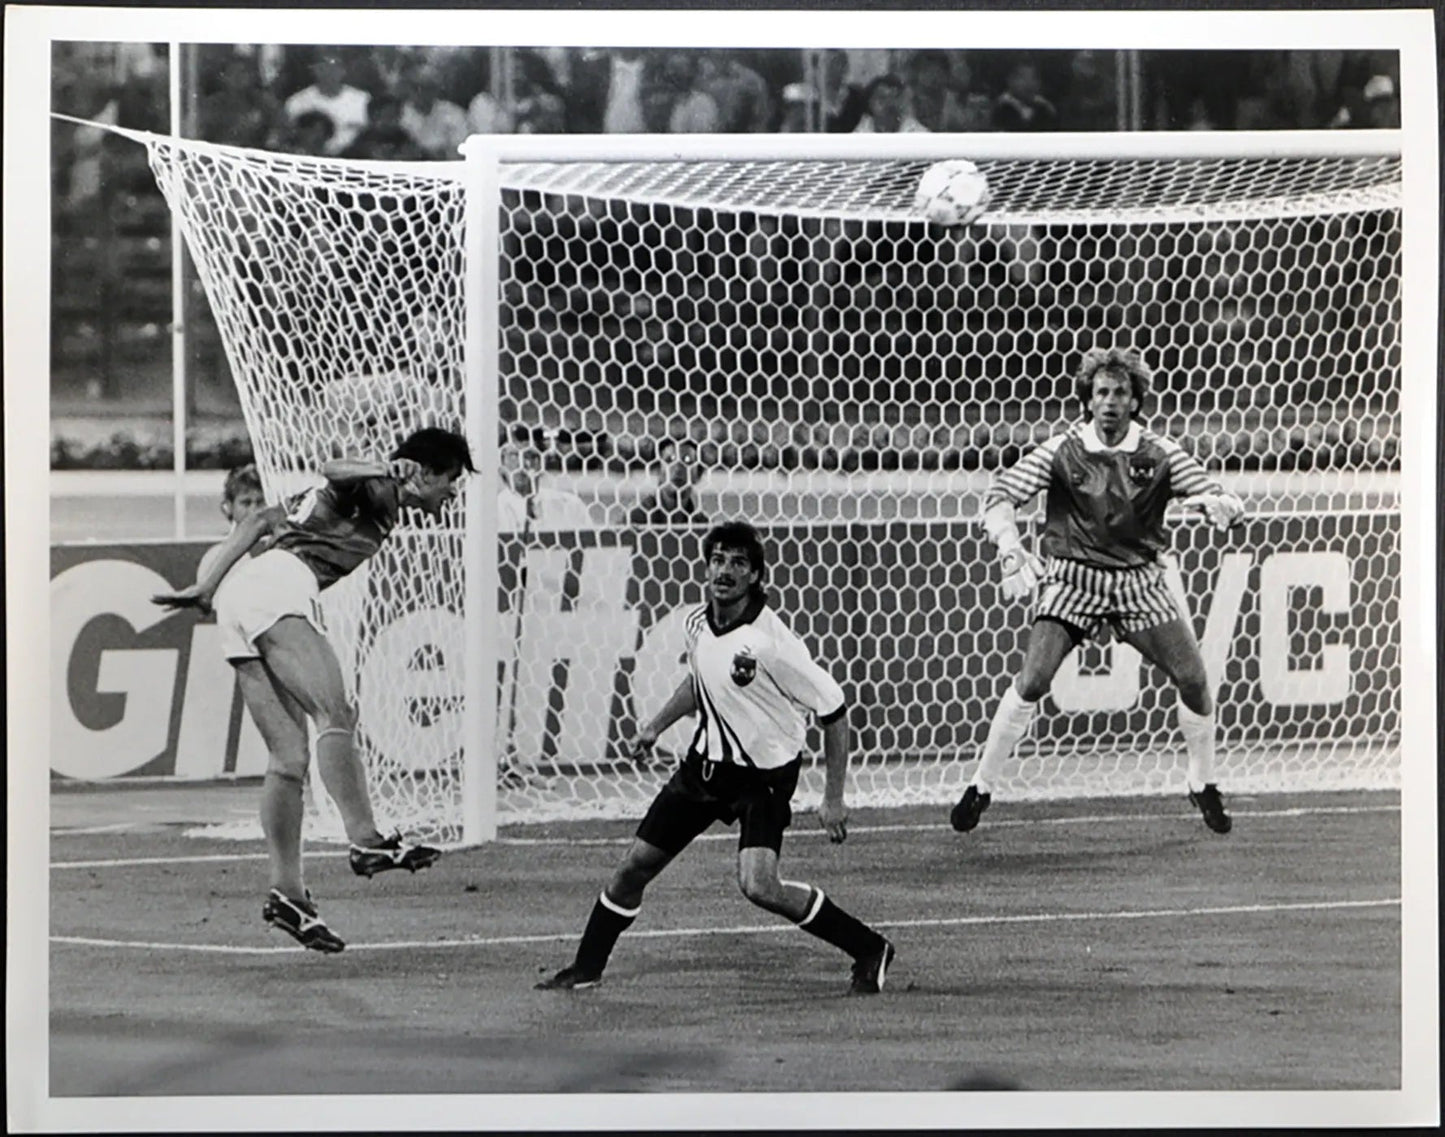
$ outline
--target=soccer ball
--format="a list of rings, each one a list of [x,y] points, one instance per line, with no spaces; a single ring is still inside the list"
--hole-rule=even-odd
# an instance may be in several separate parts
[[[966,225],[976,220],[986,209],[990,201],[991,191],[986,178],[974,163],[963,159],[954,159],[937,163],[929,167],[920,178],[915,195],[915,209],[931,222],[947,227]]]

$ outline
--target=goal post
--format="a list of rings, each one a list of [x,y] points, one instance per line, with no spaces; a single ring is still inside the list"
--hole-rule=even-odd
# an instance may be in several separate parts
[[[638,815],[667,772],[630,761],[622,744],[678,680],[680,612],[699,601],[702,528],[636,512],[679,464],[707,521],[742,515],[764,527],[774,561],[770,583],[791,622],[849,689],[855,731],[854,804],[945,803],[965,784],[995,700],[1020,661],[1027,611],[1002,605],[975,517],[990,472],[1077,414],[1068,374],[1084,348],[1109,341],[1141,347],[1157,377],[1148,423],[1192,446],[1252,507],[1242,538],[1176,525],[1177,586],[1187,598],[1220,698],[1220,781],[1236,790],[1395,786],[1399,775],[1400,140],[1396,131],[1046,135],[474,136],[459,163],[387,164],[263,154],[146,136],[158,180],[180,219],[219,324],[269,494],[279,493],[335,450],[385,448],[402,430],[436,420],[465,428],[482,471],[442,524],[406,526],[371,564],[325,594],[327,626],[346,663],[362,716],[359,737],[386,817],[453,842],[490,840],[500,823]],[[1072,659],[1001,789],[1017,798],[1174,792],[1184,769],[1170,691],[1120,644],[1091,644]],[[937,230],[913,213],[911,188],[928,163],[958,156],[976,161],[994,188],[990,213],[966,230]],[[540,451],[542,495],[579,501],[588,522],[504,521],[499,505],[502,436]],[[807,808],[822,788],[811,759],[798,795]],[[674,727],[661,749],[675,755],[685,729]]]

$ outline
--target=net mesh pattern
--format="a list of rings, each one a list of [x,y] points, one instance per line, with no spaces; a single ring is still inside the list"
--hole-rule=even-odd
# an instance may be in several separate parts
[[[1232,790],[1397,786],[1399,725],[1400,212],[1397,159],[984,162],[994,201],[982,224],[942,231],[911,211],[920,162],[530,163],[503,166],[499,224],[500,423],[537,493],[531,507],[502,517],[498,696],[499,821],[639,815],[687,741],[686,723],[667,732],[655,762],[633,762],[625,744],[681,677],[681,617],[701,601],[700,542],[709,522],[743,516],[765,527],[774,601],[849,693],[854,731],[853,804],[947,802],[968,781],[997,699],[1021,661],[1029,610],[1003,604],[975,515],[991,473],[1079,415],[1071,375],[1081,351],[1104,342],[1140,348],[1155,372],[1145,423],[1181,441],[1246,499],[1251,519],[1228,537],[1184,522],[1174,527],[1177,576],[1218,691],[1220,782]],[[465,184],[460,165],[402,167],[255,154],[153,139],[152,167],[182,227],[219,324],[269,495],[294,491],[332,454],[383,452],[415,425],[464,423]],[[360,707],[359,736],[384,817],[447,840],[459,837],[463,706],[479,678],[464,674],[462,510],[429,525],[408,521],[373,561],[323,595],[326,623]],[[1171,688],[1123,644],[1091,642],[1072,657],[996,792],[1018,798],[1181,791],[1184,764]],[[806,808],[822,791],[815,732],[798,798]]]

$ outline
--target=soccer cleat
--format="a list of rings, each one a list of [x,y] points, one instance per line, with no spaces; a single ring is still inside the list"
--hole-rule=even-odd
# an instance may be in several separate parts
[[[276,889],[271,889],[262,910],[262,916],[266,923],[287,933],[308,949],[329,953],[341,952],[345,947],[344,941],[332,931],[320,917],[308,891],[304,900],[296,900],[288,897]]]
[[[876,994],[882,991],[885,983],[887,971],[895,956],[895,948],[888,940],[884,939],[882,949],[874,954],[857,959],[853,965],[850,994]]]
[[[551,977],[536,984],[534,989],[543,990],[555,990],[559,989],[574,990],[589,988],[599,984],[602,974],[586,972],[574,965],[563,968]]]
[[[369,878],[380,872],[396,869],[405,869],[413,873],[436,862],[441,855],[441,851],[429,846],[404,842],[399,831],[395,832],[379,845],[367,847],[352,845],[350,849],[350,867],[355,874]]]
[[[1216,785],[1211,783],[1205,785],[1203,789],[1197,793],[1191,790],[1189,794],[1189,801],[1200,809],[1204,820],[1209,829],[1220,834],[1227,834],[1232,829],[1232,820],[1225,811],[1221,797]]]
[[[977,826],[982,814],[990,804],[991,794],[981,793],[973,785],[969,785],[959,801],[953,808],[950,814],[950,821],[953,829],[959,832],[968,832]]]

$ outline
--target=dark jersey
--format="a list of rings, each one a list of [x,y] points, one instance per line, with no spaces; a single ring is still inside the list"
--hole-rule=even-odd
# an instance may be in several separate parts
[[[277,525],[271,547],[292,553],[313,571],[322,590],[348,574],[376,552],[397,522],[400,508],[398,486],[393,479],[379,476],[341,485],[329,482],[305,491],[286,501],[286,516]]]
[[[1118,446],[1107,446],[1090,423],[1081,423],[1049,439],[995,477],[985,497],[985,510],[1005,500],[1022,506],[1042,490],[1047,490],[1045,527],[1040,550],[1046,556],[1064,558],[1103,568],[1128,568],[1156,562],[1167,545],[1163,524],[1166,505],[1173,497],[1222,492],[1222,486],[1176,442],[1132,423]]]

